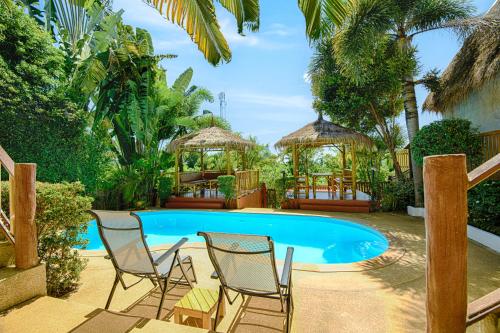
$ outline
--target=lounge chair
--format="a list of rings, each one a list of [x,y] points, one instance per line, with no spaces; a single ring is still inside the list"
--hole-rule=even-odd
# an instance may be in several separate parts
[[[180,247],[189,239],[183,238],[164,253],[152,253],[147,245],[140,217],[136,214],[122,211],[89,211],[96,218],[99,234],[108,254],[106,258],[111,260],[116,272],[115,279],[106,304],[105,309],[109,308],[113,295],[119,281],[125,291],[146,278],[150,280],[154,286],[159,286],[162,293],[156,317],[159,320],[165,295],[169,288],[169,284],[173,284],[172,288],[178,284],[189,285],[192,289],[192,283],[197,281],[191,257],[187,256],[181,257],[179,253]],[[125,273],[141,278],[136,282],[127,286],[122,278]],[[180,267],[182,276],[178,278],[173,278],[172,273],[175,267]],[[192,280],[187,276],[188,271],[192,271]]]
[[[198,235],[205,238],[210,259],[215,269],[214,277],[218,277],[220,281],[219,300],[214,328],[216,328],[219,308],[220,303],[225,295],[231,305],[240,293],[244,300],[244,295],[278,299],[281,303],[281,310],[286,313],[286,332],[289,331],[293,311],[292,282],[291,276],[292,268],[293,247],[288,247],[284,265],[277,267],[275,259],[273,242],[269,236],[263,236],[206,232],[198,232]],[[238,293],[232,300],[228,293],[229,289]]]

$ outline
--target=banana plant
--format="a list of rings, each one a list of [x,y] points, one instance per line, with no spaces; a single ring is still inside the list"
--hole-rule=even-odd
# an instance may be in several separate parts
[[[259,0],[143,0],[144,3],[154,8],[167,20],[179,26],[187,32],[191,39],[209,62],[214,65],[231,60],[231,51],[217,20],[215,5],[218,4],[232,14],[236,20],[238,34],[244,35],[244,31],[257,31],[259,27],[259,19],[260,13]],[[58,35],[63,31],[57,28],[62,27],[65,31],[66,37],[73,45],[83,37],[88,29],[93,27],[98,21],[92,20],[94,6],[99,6],[103,9],[100,14],[95,16],[104,15],[111,10],[112,0],[12,0],[17,4],[24,6],[29,14],[37,20],[47,30],[52,32],[57,41]],[[11,0],[0,0],[4,2],[10,2]]]

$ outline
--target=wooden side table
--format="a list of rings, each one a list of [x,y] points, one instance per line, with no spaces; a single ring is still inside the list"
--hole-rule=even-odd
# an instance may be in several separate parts
[[[211,316],[217,309],[217,305],[219,297],[219,292],[216,290],[201,288],[193,288],[176,303],[174,307],[174,322],[177,324],[183,324],[183,315],[203,320],[202,321],[202,328],[210,330],[212,329],[212,323]],[[218,322],[225,316],[225,304],[224,295],[222,295],[222,299],[219,311],[219,317]]]

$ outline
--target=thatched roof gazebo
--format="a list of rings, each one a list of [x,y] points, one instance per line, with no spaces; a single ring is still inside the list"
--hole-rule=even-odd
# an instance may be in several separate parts
[[[491,27],[479,27],[464,41],[463,45],[443,73],[439,81],[442,88],[438,91],[432,92],[428,95],[423,105],[424,109],[436,112],[447,112],[466,98],[472,92],[477,90],[490,81],[498,79],[500,71],[500,33],[497,20]],[[500,17],[500,1],[497,0],[485,15],[486,18],[494,19]]]
[[[327,146],[332,146],[338,149],[342,155],[342,175],[340,179],[341,185],[340,195],[342,199],[344,195],[344,187],[342,183],[344,178],[344,173],[346,162],[345,155],[347,150],[346,146],[350,146],[352,162],[352,189],[353,199],[356,199],[356,151],[357,147],[361,147],[370,148],[373,144],[370,138],[363,134],[323,119],[321,113],[317,120],[285,136],[275,144],[275,148],[291,148],[294,170],[294,177],[298,177],[299,148],[317,148]],[[306,192],[306,197],[309,195]]]
[[[203,159],[206,151],[214,151],[221,150],[225,152],[226,158],[227,173],[229,176],[232,172],[230,152],[235,151],[241,152],[243,164],[243,169],[245,169],[246,159],[245,157],[246,149],[255,146],[253,142],[243,139],[238,135],[228,130],[213,126],[193,132],[174,140],[168,145],[167,150],[175,154],[175,185],[178,191],[181,184],[180,171],[180,165],[181,157],[183,152],[191,152],[195,151],[200,153],[201,159],[201,177],[204,178],[205,169]]]
[[[205,128],[186,135],[175,140],[174,140],[169,144],[168,149],[171,153],[178,149],[198,149],[223,148],[233,150],[244,150],[245,148],[254,146],[254,143],[248,140],[242,138],[236,134],[228,130],[223,129],[219,127],[212,126],[212,127]]]

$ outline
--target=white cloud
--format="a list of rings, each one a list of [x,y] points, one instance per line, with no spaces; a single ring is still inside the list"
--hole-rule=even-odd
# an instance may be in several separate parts
[[[219,21],[220,27],[222,32],[229,44],[239,44],[249,46],[255,46],[259,44],[261,40],[257,36],[249,34],[250,35],[243,36],[237,33],[236,26],[228,19],[223,19]]]
[[[264,30],[263,33],[267,35],[272,35],[279,36],[283,37],[292,35],[294,33],[294,29],[292,29],[289,27],[283,24],[279,23],[274,23],[270,25],[269,29]]]
[[[235,93],[231,95],[231,99],[241,102],[251,104],[255,104],[268,106],[282,108],[307,109],[311,109],[312,101],[311,99],[305,96],[301,95],[277,95],[257,93]]]

